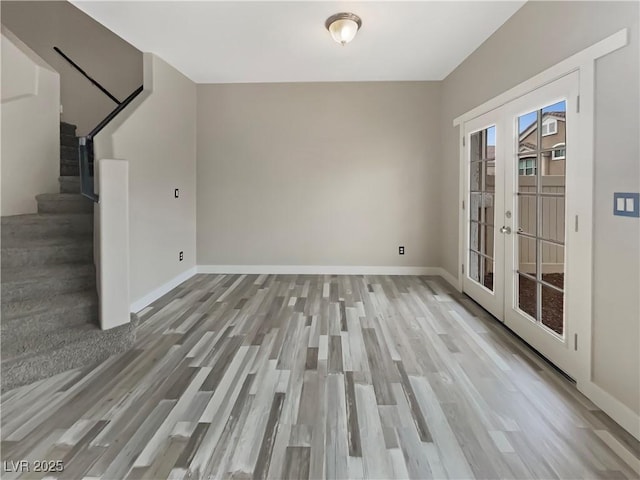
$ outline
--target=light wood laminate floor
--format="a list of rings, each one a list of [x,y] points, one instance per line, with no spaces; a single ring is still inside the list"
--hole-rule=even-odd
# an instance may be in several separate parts
[[[601,478],[638,478],[638,442],[611,421],[566,380],[472,302],[436,277],[379,276],[197,275],[142,311],[136,348],[94,368],[74,371],[6,393],[2,398],[2,461],[62,460],[65,471],[47,474],[52,478],[158,479],[247,478],[339,479],[380,478],[529,478],[552,479]],[[45,477],[45,473],[12,471],[11,464],[4,463],[2,479]]]

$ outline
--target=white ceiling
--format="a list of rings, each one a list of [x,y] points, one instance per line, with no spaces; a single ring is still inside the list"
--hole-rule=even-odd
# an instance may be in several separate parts
[[[329,2],[300,1],[286,2],[264,1],[193,2],[175,1],[103,1],[71,0],[75,5],[142,51],[154,53],[198,83],[430,80],[442,80],[526,2],[522,1],[497,1]],[[344,47],[334,43],[324,26],[326,18],[339,11],[350,11],[362,17],[363,26],[353,42]]]

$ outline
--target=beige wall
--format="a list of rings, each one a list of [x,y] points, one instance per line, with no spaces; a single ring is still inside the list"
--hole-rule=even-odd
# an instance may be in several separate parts
[[[58,192],[59,158],[59,75],[40,58],[9,31],[3,27],[1,42],[1,96],[2,100],[1,107],[1,212],[2,216],[33,213],[37,211],[35,196],[42,193]]]
[[[123,159],[129,162],[130,297],[133,304],[195,266],[195,247],[196,207],[195,203],[196,121],[196,87],[194,83],[162,60],[151,54],[145,54],[145,92],[102,132],[95,139],[96,159]],[[180,198],[174,199],[174,188],[180,188]],[[184,260],[180,263],[178,252],[184,251]]]
[[[639,7],[637,2],[528,2],[453,72],[443,82],[443,108],[442,123],[443,155],[440,198],[443,209],[442,226],[442,267],[456,276],[458,271],[458,220],[459,130],[451,126],[453,119],[562,60],[625,27],[630,28],[630,45],[596,61],[594,272],[593,377],[596,384],[635,412],[640,412],[640,306],[637,298],[640,287],[640,222],[636,219],[612,216],[613,191],[640,191],[639,104]]]
[[[142,53],[71,4],[65,1],[2,1],[0,5],[2,22],[61,75],[60,97],[63,108],[62,120],[78,125],[78,134],[86,134],[92,129],[117,105],[94,86],[52,49],[57,46],[94,78],[121,101],[142,84]]]
[[[198,196],[197,261],[201,265],[433,266],[438,264],[438,178],[432,171],[439,161],[439,84],[434,82],[342,83],[198,85]],[[406,255],[398,256],[399,245],[405,246]]]

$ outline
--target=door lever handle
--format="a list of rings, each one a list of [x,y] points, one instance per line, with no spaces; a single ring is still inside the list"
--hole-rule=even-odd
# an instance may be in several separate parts
[[[507,226],[503,226],[500,228],[500,232],[504,234],[510,234],[511,232],[511,228]]]

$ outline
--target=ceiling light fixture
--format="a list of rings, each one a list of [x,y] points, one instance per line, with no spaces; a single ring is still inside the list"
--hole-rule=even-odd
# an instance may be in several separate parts
[[[342,12],[331,16],[325,21],[325,26],[335,41],[343,46],[352,41],[361,27],[362,25],[362,20],[356,15],[352,13]]]

